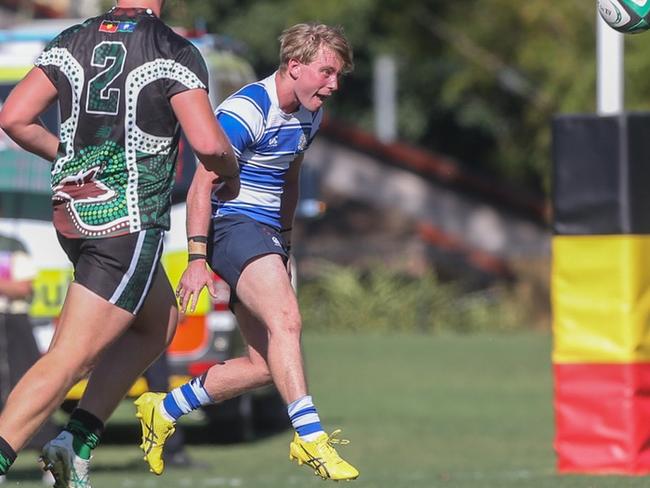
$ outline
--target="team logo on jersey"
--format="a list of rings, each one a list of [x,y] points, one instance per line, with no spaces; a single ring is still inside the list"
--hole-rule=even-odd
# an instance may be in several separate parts
[[[57,186],[53,187],[53,200],[76,202],[77,203],[100,202],[107,201],[115,197],[115,191],[104,184],[101,180],[97,179],[98,174],[102,167],[96,166],[85,170],[81,170],[76,174],[68,176],[62,179]]]
[[[282,246],[278,238],[274,236],[273,235],[272,240],[275,246],[279,247],[283,247]]]
[[[278,140],[278,136],[275,136],[270,139],[268,144],[272,147],[276,147],[277,146],[279,141]]]
[[[307,139],[304,133],[302,133],[299,140],[298,146],[298,150],[300,151],[304,151],[307,146]]]
[[[105,20],[100,24],[99,30],[100,32],[115,33],[117,32],[128,33],[134,32],[137,23],[132,21],[114,22]]]

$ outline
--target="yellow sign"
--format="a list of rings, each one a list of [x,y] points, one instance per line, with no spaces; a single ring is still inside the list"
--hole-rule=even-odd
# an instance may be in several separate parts
[[[40,270],[33,284],[34,295],[32,301],[30,312],[31,317],[44,318],[58,316],[63,304],[68,286],[72,279],[72,269],[45,269]]]

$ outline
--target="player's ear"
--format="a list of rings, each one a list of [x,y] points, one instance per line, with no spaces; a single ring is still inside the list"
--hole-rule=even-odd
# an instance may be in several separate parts
[[[295,80],[299,77],[302,67],[302,63],[301,63],[297,60],[293,58],[291,58],[288,62],[287,67],[287,71],[290,77]]]

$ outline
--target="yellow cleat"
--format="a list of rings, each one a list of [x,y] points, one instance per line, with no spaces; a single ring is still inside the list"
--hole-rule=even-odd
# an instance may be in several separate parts
[[[304,441],[296,433],[290,445],[289,460],[297,460],[299,465],[306,465],[314,469],[316,475],[324,479],[331,479],[336,481],[343,480],[351,480],[356,479],[359,475],[358,470],[341,458],[332,446],[334,444],[346,445],[350,441],[334,438],[341,430],[336,430],[332,434],[328,435],[324,433],[313,441]]]
[[[153,393],[150,392],[142,394],[135,402],[136,408],[136,416],[140,421],[142,432],[142,443],[140,446],[144,453],[144,460],[148,462],[151,472],[157,475],[161,475],[164,469],[164,462],[162,457],[164,445],[166,441],[175,431],[175,424],[161,415],[159,407],[166,395],[163,393]]]

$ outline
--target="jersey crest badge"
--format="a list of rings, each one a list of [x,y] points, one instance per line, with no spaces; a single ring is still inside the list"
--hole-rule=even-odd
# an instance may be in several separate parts
[[[123,21],[125,22],[120,22],[118,25],[117,31],[119,32],[130,33],[134,32],[136,27],[137,23],[132,21]]]
[[[99,30],[101,32],[113,33],[117,32],[118,27],[118,23],[104,20],[100,25]]]
[[[130,33],[134,32],[138,22],[128,21],[116,22],[104,20],[100,25],[99,30],[100,32],[113,33],[119,32],[122,33]]]

